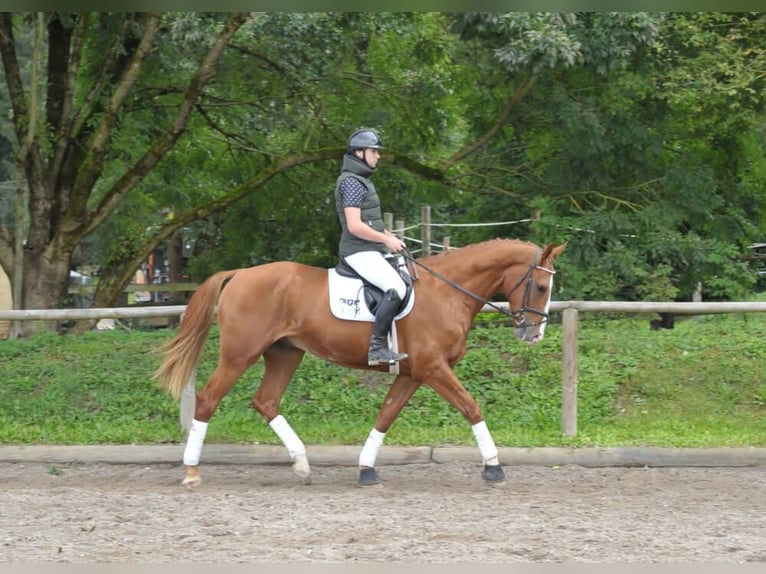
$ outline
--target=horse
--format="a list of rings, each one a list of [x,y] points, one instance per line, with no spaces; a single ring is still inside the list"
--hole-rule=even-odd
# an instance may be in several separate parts
[[[331,269],[282,260],[250,267],[220,271],[207,278],[192,294],[175,337],[160,348],[163,358],[154,375],[160,386],[178,401],[186,388],[193,398],[194,417],[189,426],[183,458],[186,472],[181,484],[189,489],[200,484],[199,460],[208,424],[220,401],[250,366],[263,357],[264,372],[251,403],[281,440],[291,457],[293,473],[308,485],[312,476],[304,443],[279,411],[283,394],[306,352],[347,368],[395,372],[395,376],[359,456],[358,485],[366,486],[380,482],[374,465],[385,435],[415,391],[425,384],[461,413],[471,426],[483,462],[481,476],[488,484],[505,481],[505,474],[480,407],[451,369],[464,356],[469,328],[484,305],[491,304],[511,317],[515,336],[530,345],[542,341],[547,322],[555,272],[553,262],[567,246],[550,243],[543,248],[519,239],[494,239],[415,259],[408,254],[406,268],[411,278],[411,309],[398,315],[394,323],[395,343],[408,357],[394,366],[366,364],[372,322],[340,319],[330,309]],[[217,309],[219,332],[219,359],[212,374],[194,398],[193,376]],[[494,305],[489,298],[503,292],[509,310]]]

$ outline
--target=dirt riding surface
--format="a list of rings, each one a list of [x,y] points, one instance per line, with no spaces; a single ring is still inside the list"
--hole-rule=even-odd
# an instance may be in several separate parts
[[[192,491],[179,486],[184,470],[178,465],[86,464],[68,465],[0,463],[0,562],[437,562],[766,562],[766,467],[730,468],[609,468],[518,466],[506,468],[508,479],[502,487],[490,487],[481,480],[479,464],[458,462],[380,466],[380,486],[357,488],[355,467],[314,466],[312,485],[302,485],[286,465],[202,465],[203,483]]]

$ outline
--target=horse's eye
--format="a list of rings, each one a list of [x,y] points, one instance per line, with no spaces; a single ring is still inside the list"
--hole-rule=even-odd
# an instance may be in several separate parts
[[[543,284],[538,284],[537,283],[536,288],[539,294],[543,294],[544,293],[547,291],[547,286]]]

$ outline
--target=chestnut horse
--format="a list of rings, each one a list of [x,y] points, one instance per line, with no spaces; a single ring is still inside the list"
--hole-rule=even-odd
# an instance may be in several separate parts
[[[219,361],[213,373],[198,393],[183,458],[187,474],[181,483],[189,488],[199,483],[199,460],[208,423],[222,399],[247,369],[263,356],[265,371],[251,402],[283,442],[293,460],[293,471],[308,484],[311,472],[304,444],[280,412],[280,401],[305,352],[349,368],[386,371],[389,365],[367,366],[367,351],[373,323],[339,319],[330,312],[328,270],[292,262],[282,261],[252,267],[218,272],[207,279],[192,295],[176,336],[163,347],[164,358],[155,375],[164,389],[178,399],[192,378],[216,312],[220,334]],[[410,312],[397,320],[398,349],[409,356],[401,362],[359,457],[359,485],[374,484],[378,479],[374,464],[386,432],[418,387],[424,383],[460,411],[471,426],[483,460],[482,477],[490,483],[505,479],[497,450],[478,405],[451,370],[466,352],[467,334],[476,315],[494,294],[502,292],[511,312],[498,308],[513,318],[516,337],[532,345],[543,338],[553,286],[554,260],[567,245],[539,247],[526,241],[497,239],[410,261],[426,272],[413,274],[414,304]]]

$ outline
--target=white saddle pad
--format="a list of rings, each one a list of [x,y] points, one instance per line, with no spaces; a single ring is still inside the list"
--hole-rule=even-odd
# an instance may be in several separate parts
[[[364,296],[362,279],[340,275],[334,268],[329,268],[328,275],[330,308],[333,315],[339,319],[374,322],[374,316],[367,307]],[[413,291],[403,310],[395,316],[395,320],[401,319],[411,311],[414,303],[414,291]]]

